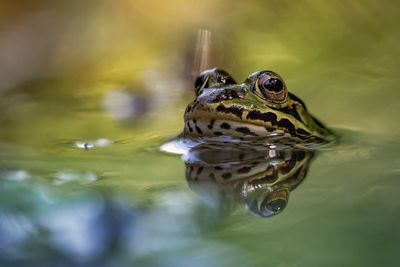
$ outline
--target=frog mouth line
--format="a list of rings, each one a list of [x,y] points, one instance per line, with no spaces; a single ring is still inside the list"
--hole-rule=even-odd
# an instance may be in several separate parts
[[[227,107],[220,105],[215,108],[207,106],[202,108],[196,107],[195,112],[186,113],[184,117],[185,122],[192,121],[201,121],[207,124],[207,128],[210,129],[215,123],[217,121],[224,123],[225,130],[229,130],[228,126],[226,125],[231,123],[242,127],[258,127],[262,128],[264,133],[265,131],[271,132],[267,136],[273,135],[272,131],[276,131],[281,129],[282,134],[285,130],[275,125],[273,121],[263,120],[254,120],[248,119],[249,115],[251,112],[235,106]],[[265,136],[265,133],[260,136]]]
[[[285,142],[290,143],[292,142],[288,140],[304,143],[315,143],[322,144],[332,142],[328,139],[323,139],[318,136],[310,134],[309,135],[291,134],[286,128],[282,128],[277,125],[273,125],[268,123],[259,123],[251,121],[243,121],[234,116],[219,114],[219,116],[215,116],[215,113],[205,112],[194,114],[186,114],[185,118],[184,133],[189,136],[218,137],[229,137],[234,139],[247,140],[257,140],[260,138],[267,138],[271,141],[278,140],[285,137]]]
[[[192,118],[186,118],[184,128],[186,133],[190,135],[213,136],[217,137],[220,136],[229,136],[238,138],[241,137],[252,138],[270,136],[270,137],[277,136],[281,136],[285,134],[284,130],[280,130],[275,128],[269,128],[263,125],[259,125],[250,123],[244,123],[244,121],[227,119],[220,117],[216,118],[216,117],[197,116]]]
[[[202,103],[196,102],[185,114],[185,129],[186,133],[194,135],[200,135],[217,136],[219,135],[239,137],[260,137],[285,136],[295,137],[302,140],[309,140],[314,138],[320,142],[324,140],[329,142],[331,140],[320,133],[312,131],[311,133],[306,125],[299,127],[292,122],[291,119],[284,117],[281,118],[272,111],[249,110],[241,106],[235,105],[225,105],[221,103],[218,105],[211,105],[208,103]],[[216,133],[212,128],[215,121],[219,121],[222,127]],[[201,125],[197,122],[202,122]]]
[[[186,112],[184,116],[185,121],[190,120],[206,120],[213,121],[217,120],[226,121],[231,121],[243,124],[244,125],[251,125],[264,127],[268,127],[268,122],[264,123],[260,121],[256,121],[245,119],[249,112],[242,107],[236,106],[234,105],[226,107],[225,105],[221,104],[216,107],[212,106],[208,104],[204,104],[196,103],[193,107]]]
[[[199,119],[218,120],[232,121],[240,123],[244,126],[248,125],[253,126],[265,127],[268,130],[281,130],[289,133],[291,128],[293,133],[296,128],[294,124],[290,122],[290,120],[283,118],[279,119],[275,113],[271,111],[261,112],[256,109],[254,110],[249,110],[241,106],[235,105],[235,104],[227,106],[221,103],[217,106],[211,105],[208,103],[196,103],[184,114],[185,121],[190,120],[201,120]]]

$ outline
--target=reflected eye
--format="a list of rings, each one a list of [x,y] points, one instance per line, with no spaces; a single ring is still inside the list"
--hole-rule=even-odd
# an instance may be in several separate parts
[[[258,78],[255,85],[256,93],[257,93],[264,98],[272,102],[277,103],[282,103],[286,101],[287,97],[287,90],[285,85],[282,79],[276,74],[268,71],[261,74]]]

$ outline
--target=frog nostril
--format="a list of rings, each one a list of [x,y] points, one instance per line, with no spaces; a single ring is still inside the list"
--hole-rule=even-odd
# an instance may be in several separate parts
[[[241,98],[239,94],[235,91],[233,90],[229,90],[229,89],[215,96],[214,102],[218,102],[226,100],[230,100],[234,99]]]

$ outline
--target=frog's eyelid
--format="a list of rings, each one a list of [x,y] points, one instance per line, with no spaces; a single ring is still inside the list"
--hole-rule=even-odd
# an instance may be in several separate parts
[[[254,90],[255,92],[259,92],[262,96],[263,95],[260,88],[259,87],[259,82],[258,84],[260,77],[261,79],[261,77],[263,73],[261,73],[255,80],[253,84]]]

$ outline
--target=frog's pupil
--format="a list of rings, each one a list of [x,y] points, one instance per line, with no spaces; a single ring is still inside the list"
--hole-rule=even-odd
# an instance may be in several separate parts
[[[280,92],[283,88],[283,82],[278,79],[274,78],[270,78],[270,79],[265,80],[263,86],[266,89],[270,91],[276,92]]]
[[[266,208],[267,208],[275,213],[277,213],[283,210],[285,207],[287,203],[287,201],[283,199],[277,199],[268,204]]]

